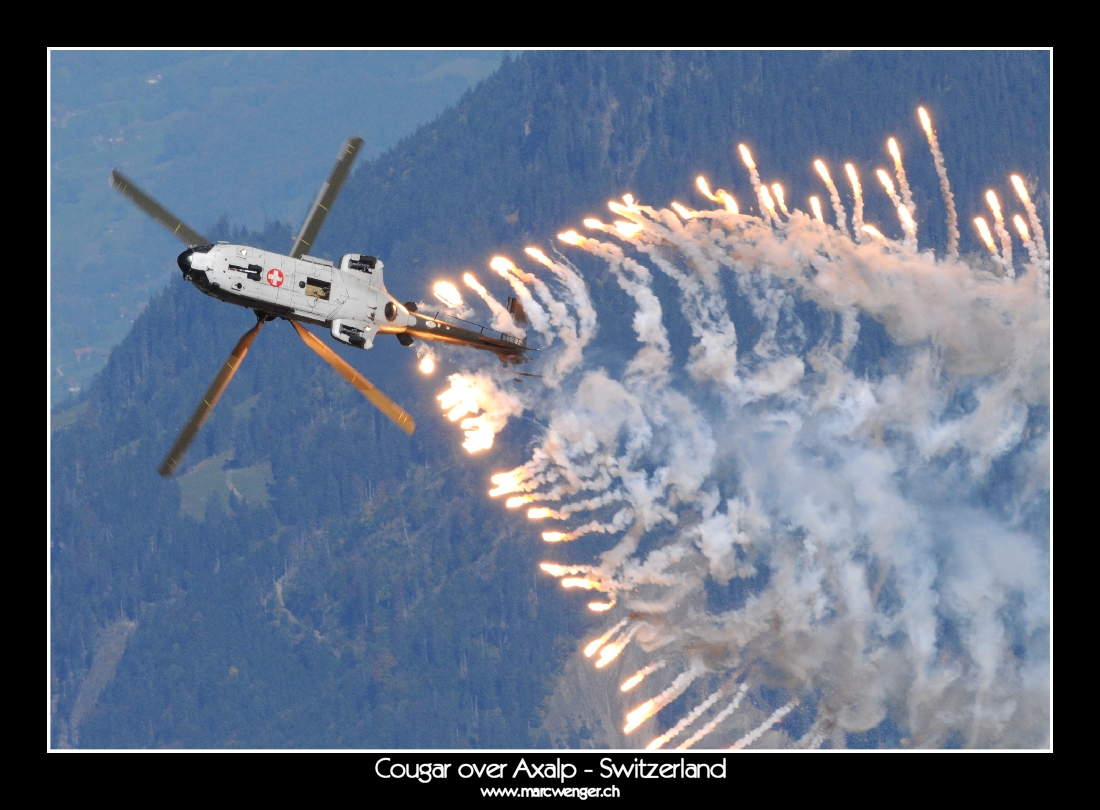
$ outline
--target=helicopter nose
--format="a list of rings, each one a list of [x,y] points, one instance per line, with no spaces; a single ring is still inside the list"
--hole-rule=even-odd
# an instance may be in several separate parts
[[[177,264],[183,273],[186,274],[191,271],[191,258],[194,252],[194,249],[188,249],[180,254],[177,259]]]

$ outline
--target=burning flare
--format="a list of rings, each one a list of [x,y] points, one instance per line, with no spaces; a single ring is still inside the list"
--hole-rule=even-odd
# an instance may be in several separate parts
[[[977,217],[974,221],[977,228],[983,241],[989,250],[995,257],[998,255],[995,243],[989,228],[983,217]]]
[[[772,190],[779,208],[785,215],[789,215],[789,212],[785,203],[785,198],[782,186],[778,183],[774,183],[772,186]]]
[[[922,107],[918,109],[918,114],[930,146],[946,210],[947,242],[947,253],[950,258],[957,259],[959,236],[957,217],[953,195],[951,191],[944,158],[939,146],[937,137],[933,129],[927,111]]]
[[[453,309],[459,309],[463,307],[463,301],[460,292],[452,283],[445,281],[439,281],[433,287],[433,292],[437,299],[446,306]]]
[[[846,213],[840,198],[839,193],[823,161],[819,159],[814,162],[815,168],[830,192],[830,196],[836,219],[838,229],[845,234],[847,231],[847,222]]]
[[[509,498],[505,503],[506,508],[513,509],[536,500],[532,495],[524,495],[522,496],[517,496]]]
[[[622,619],[615,625],[598,638],[589,643],[584,649],[584,655],[590,658],[624,626],[627,624],[628,619]]]
[[[910,187],[908,183],[899,148],[895,139],[891,137],[888,142],[888,149],[894,162],[896,176],[897,176],[901,194],[901,202],[909,211],[911,215],[917,210],[913,201]]]
[[[760,189],[760,197],[762,205],[766,209],[773,219],[778,220],[778,215],[776,212],[775,205],[767,187],[761,184]]]
[[[421,360],[419,364],[419,370],[426,375],[429,375],[435,371],[435,362],[431,355],[426,355]]]
[[[696,179],[696,184],[701,194],[713,202],[720,202],[720,199],[716,195],[712,194],[704,177],[701,175]]]
[[[819,198],[816,196],[811,196],[809,200],[814,217],[824,225],[823,213]]]
[[[743,161],[747,168],[751,171],[755,171],[757,168],[749,150],[744,144],[740,144],[738,147],[740,153]]]
[[[694,213],[679,203],[675,201],[671,203],[671,207],[680,215],[680,217],[686,220],[691,219],[694,215]]]
[[[639,224],[618,220],[614,222],[614,229],[626,239],[630,239],[643,229],[643,226]]]
[[[1027,245],[1031,240],[1027,227],[1022,217],[1018,213],[1013,217],[1013,221],[1022,241]]]
[[[510,471],[497,473],[491,476],[490,481],[497,486],[488,492],[490,497],[496,497],[513,492],[521,490],[525,477],[524,469],[521,467]]]
[[[1025,207],[1031,227],[1038,256],[1041,263],[1046,264],[1049,256],[1044,233],[1036,208],[1030,197],[1022,178],[1018,175],[1012,175],[1010,179],[1021,201]]]
[[[633,731],[655,713],[659,708],[653,698],[645,702],[632,711],[627,714],[626,723],[623,729],[624,734],[628,734]]]
[[[862,188],[855,168],[852,163],[846,163],[845,170],[853,189],[854,205],[852,222],[854,231],[858,240],[860,232],[864,230],[863,215],[864,204],[862,194]]]
[[[536,507],[528,510],[527,517],[532,520],[542,519],[550,517],[554,514],[551,509],[544,507]]]
[[[542,539],[546,542],[561,542],[569,539],[568,535],[565,533],[557,531],[549,531],[541,533]]]
[[[628,692],[640,683],[651,673],[663,668],[666,664],[666,661],[662,659],[652,664],[648,665],[625,680],[620,686],[621,692]]]

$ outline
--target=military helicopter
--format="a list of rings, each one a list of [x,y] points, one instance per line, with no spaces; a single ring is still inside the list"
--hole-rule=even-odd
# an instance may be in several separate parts
[[[258,323],[241,337],[157,470],[162,477],[172,477],[194,439],[234,375],[264,323],[279,318],[289,321],[303,341],[406,433],[413,434],[414,419],[301,324],[308,323],[326,327],[336,341],[362,349],[371,349],[377,334],[394,334],[405,347],[413,344],[413,338],[462,345],[493,352],[507,365],[527,362],[527,339],[447,316],[418,314],[415,302],[401,303],[385,289],[382,261],[370,255],[349,253],[338,264],[308,255],[362,145],[362,139],[353,136],[343,144],[331,171],[286,256],[244,245],[210,241],[180,220],[116,169],[110,175],[110,184],[188,247],[176,260],[185,278],[206,295],[253,310]],[[526,315],[519,301],[509,297],[508,308],[517,327],[525,333]]]

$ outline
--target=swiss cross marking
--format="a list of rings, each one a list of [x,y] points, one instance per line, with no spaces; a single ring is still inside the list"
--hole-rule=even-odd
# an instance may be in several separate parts
[[[278,268],[273,268],[268,271],[266,278],[269,284],[274,287],[279,288],[283,283],[284,279],[284,275]]]

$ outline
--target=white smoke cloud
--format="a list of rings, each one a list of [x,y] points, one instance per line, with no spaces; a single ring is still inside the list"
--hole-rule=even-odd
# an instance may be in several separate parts
[[[560,239],[600,261],[633,303],[637,350],[621,375],[584,364],[583,349],[596,330],[595,313],[575,267],[539,254],[559,285],[517,275],[546,305],[548,336],[561,339],[545,357],[561,396],[509,395],[489,377],[460,377],[494,428],[528,408],[548,426],[526,465],[494,477],[493,496],[525,492],[533,505],[552,504],[556,528],[542,536],[559,542],[595,532],[610,537],[606,549],[585,574],[610,600],[608,623],[625,630],[619,641],[670,664],[634,687],[622,712],[632,733],[700,680],[706,698],[685,715],[661,722],[668,740],[702,723],[686,742],[750,745],[765,733],[782,740],[788,711],[814,717],[798,746],[836,745],[889,719],[913,746],[936,747],[951,741],[978,747],[1046,745],[1049,720],[1049,306],[1035,261],[1013,279],[927,252],[887,239],[855,243],[842,220],[835,229],[794,210],[784,222],[718,210],[680,213],[628,201],[611,206],[631,227],[592,225],[600,239],[565,233]],[[653,290],[657,273],[674,281],[691,345],[682,369],[674,359],[662,301]],[[756,321],[754,345],[742,346],[726,294],[732,289]],[[787,692],[780,707],[743,686],[747,681]],[[729,593],[729,605],[710,604],[713,593]],[[734,701],[711,712],[741,681]],[[863,348],[867,328],[880,346]],[[744,696],[755,708],[735,713]]]

